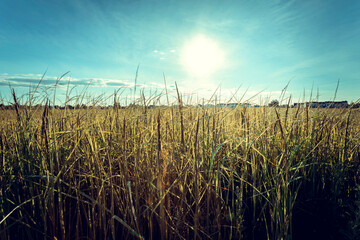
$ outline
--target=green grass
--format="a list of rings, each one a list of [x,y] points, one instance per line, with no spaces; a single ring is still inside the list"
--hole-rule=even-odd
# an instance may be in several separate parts
[[[29,108],[17,106],[15,110],[0,110],[0,239],[241,239],[356,239],[359,233],[358,201],[359,197],[358,184],[360,153],[360,128],[359,113],[357,109],[268,108],[206,108],[184,107],[179,96],[179,107],[162,107],[151,109],[137,107],[104,109],[95,106],[87,109],[61,110],[47,107]]]

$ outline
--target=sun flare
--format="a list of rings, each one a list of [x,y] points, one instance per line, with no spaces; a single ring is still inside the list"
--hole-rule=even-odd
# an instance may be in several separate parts
[[[202,35],[199,35],[186,44],[184,48],[181,60],[186,69],[189,73],[198,77],[202,77],[210,75],[220,68],[223,64],[224,60],[224,56],[223,52],[217,44],[216,42]]]

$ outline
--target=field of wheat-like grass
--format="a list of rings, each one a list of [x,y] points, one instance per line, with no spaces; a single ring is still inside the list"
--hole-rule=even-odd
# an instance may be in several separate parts
[[[137,107],[101,109],[97,107],[82,109],[56,109],[48,105],[35,108],[20,107],[15,101],[14,110],[0,110],[0,239],[221,239],[356,239],[359,233],[359,207],[360,115],[357,109],[330,109],[259,107],[216,108],[186,107],[180,103],[177,107],[161,107],[151,108]]]

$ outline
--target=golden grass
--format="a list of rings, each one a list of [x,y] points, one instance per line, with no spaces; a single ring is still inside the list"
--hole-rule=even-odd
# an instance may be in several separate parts
[[[138,238],[155,239],[293,239],[307,232],[305,219],[311,223],[311,215],[306,212],[321,204],[316,199],[322,199],[332,207],[334,226],[343,229],[350,237],[357,233],[355,214],[357,210],[360,131],[359,113],[356,109],[256,108],[206,108],[184,107],[179,99],[179,107],[162,107],[145,110],[141,107],[104,109],[96,108],[77,110],[62,110],[46,107],[32,109],[2,110],[0,114],[0,155],[1,159],[0,226],[0,239],[134,239]],[[352,207],[351,218],[342,217],[340,212]]]

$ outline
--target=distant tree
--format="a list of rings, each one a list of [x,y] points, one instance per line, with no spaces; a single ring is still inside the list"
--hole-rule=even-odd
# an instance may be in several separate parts
[[[355,103],[353,102],[349,105],[353,108],[360,108],[360,103],[358,102]]]
[[[279,106],[279,101],[275,99],[276,100],[272,100],[268,105],[270,107],[274,107]]]

